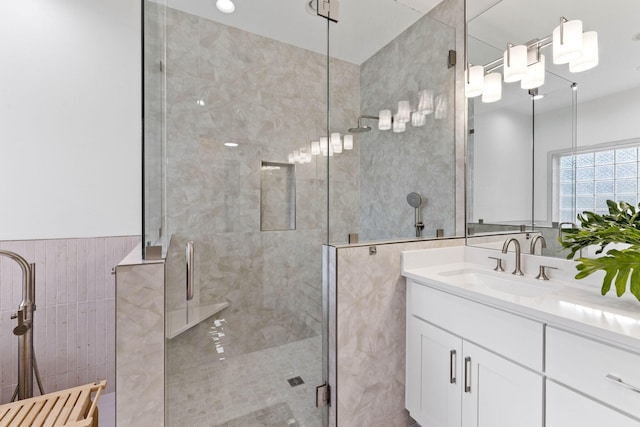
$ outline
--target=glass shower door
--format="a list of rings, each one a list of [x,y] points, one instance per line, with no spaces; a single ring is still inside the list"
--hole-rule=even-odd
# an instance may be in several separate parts
[[[166,211],[162,228],[168,239],[166,254],[166,425],[175,426],[323,425],[323,410],[315,407],[316,386],[323,382],[322,249],[327,233],[326,177],[328,157],[310,155],[309,142],[327,134],[326,20],[308,13],[302,3],[297,18],[271,15],[269,29],[242,24],[243,14],[268,15],[264,1],[243,2],[232,16],[213,10],[180,10],[184,5],[145,3],[150,11],[163,8],[164,56],[161,66],[164,81],[166,116],[164,162]],[[300,46],[303,28],[306,46]]]

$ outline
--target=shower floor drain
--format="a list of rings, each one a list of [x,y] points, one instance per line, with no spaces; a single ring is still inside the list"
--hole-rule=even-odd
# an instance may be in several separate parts
[[[295,377],[294,377],[287,380],[290,386],[293,387],[303,384],[305,384],[304,383],[303,379],[299,376]]]

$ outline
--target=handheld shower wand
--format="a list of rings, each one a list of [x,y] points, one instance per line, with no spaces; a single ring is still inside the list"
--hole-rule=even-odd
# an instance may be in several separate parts
[[[415,192],[407,194],[407,201],[410,206],[414,207],[415,211],[415,219],[416,237],[422,237],[422,231],[424,228],[424,224],[421,217],[421,210],[420,208],[423,202],[423,200],[420,194]]]

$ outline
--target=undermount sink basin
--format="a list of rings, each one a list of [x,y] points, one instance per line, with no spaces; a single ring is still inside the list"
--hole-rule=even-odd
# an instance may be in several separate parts
[[[466,287],[473,286],[477,286],[487,288],[501,293],[524,297],[535,297],[544,295],[555,292],[559,290],[557,286],[533,279],[512,275],[508,272],[500,273],[485,270],[465,268],[441,272],[437,274],[442,277],[442,281]]]

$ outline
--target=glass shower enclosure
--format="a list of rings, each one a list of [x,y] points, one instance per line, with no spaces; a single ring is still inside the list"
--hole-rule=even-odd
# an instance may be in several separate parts
[[[338,23],[318,15],[317,1],[238,1],[233,15],[219,12],[212,1],[143,1],[144,31],[144,232],[145,252],[165,256],[166,379],[165,424],[203,426],[328,426],[328,410],[316,407],[316,387],[328,379],[328,292],[322,245],[347,242],[349,234],[361,232],[366,240],[408,238],[414,235],[413,210],[405,203],[406,194],[418,190],[423,194],[437,188],[443,197],[433,197],[428,208],[432,219],[424,230],[427,237],[440,227],[453,234],[454,177],[453,108],[454,73],[446,65],[447,52],[456,43],[454,30],[397,1],[341,1]],[[397,132],[379,133],[378,110],[395,107],[406,96],[418,105],[420,93],[428,97],[433,109],[403,137]],[[427,169],[428,150],[438,154]],[[385,176],[394,174],[393,186],[384,185]],[[387,144],[404,142],[404,149],[393,149]],[[359,134],[359,123],[373,130]],[[437,72],[420,68],[437,63]],[[388,187],[389,196],[382,195],[381,186]],[[402,227],[388,231],[401,220]],[[443,220],[432,220],[442,211]]]

